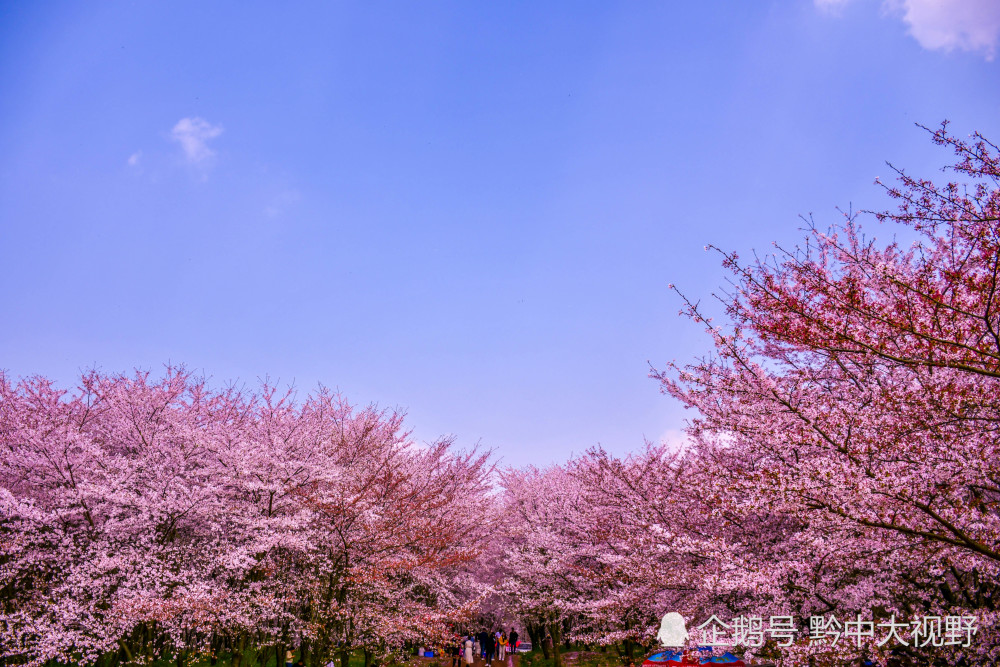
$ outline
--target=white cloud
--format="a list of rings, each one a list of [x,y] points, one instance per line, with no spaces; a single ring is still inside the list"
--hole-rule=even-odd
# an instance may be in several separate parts
[[[196,164],[203,164],[212,157],[216,152],[207,146],[209,141],[219,136],[223,131],[222,126],[214,126],[200,117],[193,117],[180,119],[172,130],[171,137],[180,144],[189,163]]]
[[[134,167],[138,166],[140,161],[141,155],[141,151],[137,151],[130,156],[127,161],[128,165]]]
[[[925,49],[951,51],[956,49],[982,53],[989,61],[994,58],[1000,37],[1000,2],[996,0],[887,0],[886,5],[890,10],[900,13],[904,22],[908,25],[910,33]]]
[[[889,13],[900,17],[909,28],[909,32],[924,49],[949,51],[958,50],[981,53],[988,61],[993,59],[1000,44],[1000,0],[883,0],[882,5]],[[833,15],[851,0],[814,0],[815,7]]]

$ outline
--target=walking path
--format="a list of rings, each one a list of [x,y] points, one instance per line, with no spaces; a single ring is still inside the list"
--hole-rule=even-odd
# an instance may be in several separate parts
[[[520,667],[520,655],[515,654],[513,655],[508,654],[502,661],[498,659],[494,659],[492,663],[492,667]],[[437,658],[431,658],[421,657],[416,659],[421,667],[432,662],[439,662],[444,667],[450,667],[452,663],[450,655]],[[475,656],[471,667],[487,667],[485,662],[480,656]],[[465,663],[461,662],[459,667],[467,667]]]

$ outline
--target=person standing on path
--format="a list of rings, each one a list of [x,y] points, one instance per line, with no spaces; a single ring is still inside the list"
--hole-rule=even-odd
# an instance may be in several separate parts
[[[518,634],[512,626],[510,633],[509,638],[510,653],[517,653]]]
[[[485,650],[485,656],[486,667],[492,667],[492,662],[494,657],[496,646],[496,641],[494,636],[490,633],[486,633]]]
[[[470,634],[464,641],[464,660],[465,664],[471,666],[473,663],[474,658],[473,653],[474,642]]]

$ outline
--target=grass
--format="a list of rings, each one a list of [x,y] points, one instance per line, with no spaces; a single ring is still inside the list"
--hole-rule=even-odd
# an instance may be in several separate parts
[[[275,663],[275,653],[272,648],[266,651],[266,659],[258,662],[258,652],[248,648],[243,655],[241,667],[284,667],[284,662]],[[207,657],[185,660],[184,667],[213,667],[211,660]],[[364,655],[362,651],[353,651],[349,659],[349,667],[364,667]],[[232,654],[223,652],[219,654],[214,667],[230,667]],[[147,664],[147,667],[177,667],[176,660],[156,660]],[[51,663],[51,667],[66,667],[58,663]],[[340,667],[339,656],[336,660],[336,666]]]
[[[573,649],[560,651],[564,667],[619,667],[623,666],[623,659],[610,647],[606,652]],[[533,650],[527,653],[519,654],[520,662],[520,667],[554,667],[554,660],[550,658],[546,659],[541,650]],[[636,664],[641,664],[644,656],[639,655],[635,657]]]

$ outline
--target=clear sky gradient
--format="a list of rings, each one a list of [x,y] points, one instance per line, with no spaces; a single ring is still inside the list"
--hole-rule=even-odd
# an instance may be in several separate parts
[[[686,414],[647,377],[650,367],[708,352],[709,338],[677,315],[680,305],[668,282],[699,299],[724,286],[725,276],[706,243],[745,252],[801,238],[799,214],[813,213],[820,224],[836,220],[836,207],[879,208],[886,202],[872,180],[889,175],[886,160],[930,176],[950,158],[913,125],[951,120],[957,134],[979,130],[1000,141],[1000,4],[993,0],[791,1],[779,2],[598,2],[94,3],[3,2],[0,8],[0,366],[16,377],[41,373],[69,386],[85,367],[114,372],[181,362],[221,384],[267,376],[307,393],[319,383],[339,388],[353,401],[403,407],[418,439],[454,434],[460,444],[493,447],[506,464],[548,463],[599,443],[619,454],[642,446],[643,439],[676,439]]]

